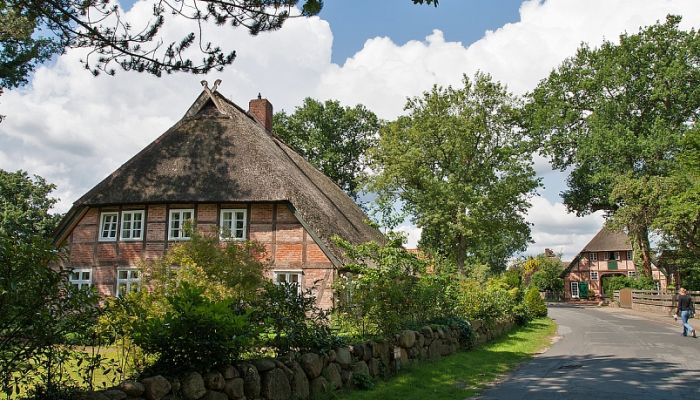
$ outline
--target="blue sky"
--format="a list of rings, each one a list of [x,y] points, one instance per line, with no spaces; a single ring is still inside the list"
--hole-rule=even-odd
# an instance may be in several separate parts
[[[622,32],[633,32],[672,13],[683,16],[682,29],[700,28],[700,1],[694,0],[497,0],[441,0],[439,7],[413,5],[411,0],[326,0],[325,8],[318,17],[289,20],[281,30],[252,36],[241,30],[205,25],[204,37],[238,53],[237,60],[223,71],[203,76],[176,74],[157,78],[143,74],[119,71],[116,76],[92,77],[80,63],[88,54],[83,50],[71,50],[36,71],[30,86],[4,93],[0,100],[0,112],[8,116],[0,126],[0,168],[8,170],[24,169],[57,184],[58,211],[65,212],[75,200],[179,120],[201,90],[200,79],[223,79],[219,91],[244,108],[260,92],[274,104],[275,110],[293,111],[307,97],[338,100],[345,105],[364,104],[381,118],[391,120],[402,114],[406,98],[419,95],[434,85],[459,85],[463,75],[472,76],[477,71],[488,72],[517,95],[525,94],[584,42],[596,47],[605,39],[614,41]],[[547,187],[534,199],[526,217],[532,225],[533,243],[526,252],[535,255],[550,247],[570,260],[592,237],[604,222],[601,214],[580,218],[566,212],[558,193],[565,188],[565,175],[552,171],[545,160],[535,156],[533,164]],[[125,18],[135,26],[143,26],[152,16],[153,0],[129,1]],[[163,33],[164,42],[175,41],[196,29],[190,21],[169,15]],[[401,227],[409,236],[409,245],[415,245],[421,231],[408,222]]]

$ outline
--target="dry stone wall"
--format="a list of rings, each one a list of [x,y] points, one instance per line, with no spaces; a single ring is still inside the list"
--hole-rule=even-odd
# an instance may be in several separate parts
[[[437,326],[426,326],[417,331],[405,330],[386,340],[369,341],[349,346],[333,349],[324,354],[309,353],[299,354],[287,360],[261,359],[237,363],[203,373],[197,372],[187,372],[176,377],[154,376],[135,381],[126,381],[114,388],[97,392],[82,393],[78,398],[84,400],[263,400],[314,399],[327,398],[330,393],[341,389],[352,390],[361,378],[387,379],[394,375],[406,365],[439,359],[466,348],[472,344],[464,342],[457,327]],[[507,332],[515,326],[512,321],[506,320],[487,324],[482,321],[472,321],[472,328],[475,343],[482,344]]]

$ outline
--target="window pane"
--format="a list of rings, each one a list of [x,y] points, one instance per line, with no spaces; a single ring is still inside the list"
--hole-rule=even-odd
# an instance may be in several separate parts
[[[135,270],[131,270],[133,271],[129,271],[130,278],[134,279],[138,279],[138,275],[139,271]]]
[[[78,280],[79,278],[79,272],[71,272],[71,274],[70,279],[73,280]]]
[[[277,277],[277,281],[280,283],[285,283],[286,281],[286,274],[278,274]]]
[[[90,273],[91,272],[86,271],[82,272],[82,280],[90,280]]]
[[[118,270],[118,279],[127,279],[128,275],[128,271],[124,270],[120,270],[119,272]]]
[[[297,274],[290,274],[290,282],[293,283],[298,283],[299,281],[299,275]]]

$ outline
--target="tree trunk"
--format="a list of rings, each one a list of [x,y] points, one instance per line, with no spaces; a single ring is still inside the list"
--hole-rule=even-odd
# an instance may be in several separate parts
[[[642,273],[648,277],[652,277],[651,256],[651,252],[649,240],[648,235],[648,227],[640,227],[634,231],[630,230],[630,234],[635,243],[640,255],[642,263]]]

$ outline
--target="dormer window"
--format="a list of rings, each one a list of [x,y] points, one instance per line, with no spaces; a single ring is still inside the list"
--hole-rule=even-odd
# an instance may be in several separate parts
[[[118,221],[119,212],[103,212],[101,215],[100,224],[100,228],[99,241],[116,241],[117,237]]]

